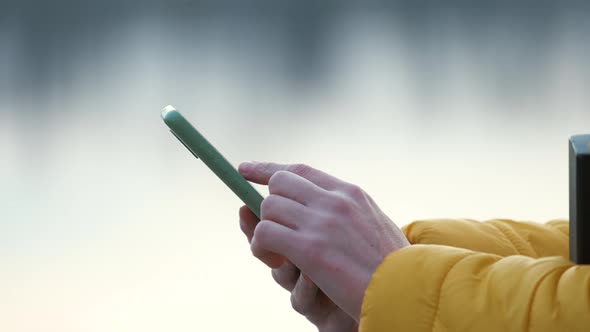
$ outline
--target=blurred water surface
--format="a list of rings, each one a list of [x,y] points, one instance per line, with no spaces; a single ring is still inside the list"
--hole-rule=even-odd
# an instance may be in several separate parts
[[[304,162],[362,186],[398,225],[428,217],[509,218],[539,221],[567,217],[567,136],[590,131],[590,10],[584,2],[457,2],[445,5],[427,1],[369,2],[200,1],[52,2],[4,2],[0,11],[0,202],[0,331],[190,331],[199,330],[314,331],[313,327],[290,309],[289,295],[273,283],[268,270],[252,258],[238,227],[237,212],[240,202],[169,134],[158,115],[166,104],[176,105],[235,165],[244,160]]]

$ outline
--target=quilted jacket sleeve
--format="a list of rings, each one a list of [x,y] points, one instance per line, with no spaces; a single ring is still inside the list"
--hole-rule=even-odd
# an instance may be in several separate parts
[[[568,257],[569,251],[569,225],[567,220],[553,220],[544,224],[528,222],[520,222],[504,219],[498,219],[481,222],[465,219],[432,219],[428,220],[415,221],[402,229],[411,244],[434,244],[445,245],[504,256],[517,255],[523,255],[536,258],[551,256],[557,256]]]
[[[411,242],[432,243],[438,244],[417,244],[394,252],[387,256],[374,274],[366,291],[361,314],[360,331],[590,331],[590,266],[576,266],[564,257],[567,252],[567,235],[565,240],[562,222],[552,222],[545,226],[507,221],[498,221],[476,224],[471,221],[452,221],[446,220],[439,225],[456,223],[461,230],[446,228],[436,231],[425,222],[416,223],[405,228]],[[456,232],[450,237],[460,241],[456,243],[441,243],[449,240],[447,232]],[[565,242],[565,249],[551,243],[555,238]],[[500,223],[501,230],[495,222]],[[454,244],[459,248],[448,246]]]

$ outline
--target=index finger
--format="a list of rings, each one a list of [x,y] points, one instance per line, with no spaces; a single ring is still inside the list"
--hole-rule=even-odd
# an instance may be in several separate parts
[[[240,174],[249,181],[267,186],[272,175],[279,171],[287,171],[298,175],[306,179],[324,189],[330,191],[338,190],[345,182],[331,175],[304,164],[283,164],[268,162],[245,162],[240,164],[238,170]]]

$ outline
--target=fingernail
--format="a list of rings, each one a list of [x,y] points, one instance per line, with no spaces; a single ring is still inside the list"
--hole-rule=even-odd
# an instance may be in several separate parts
[[[306,274],[302,274],[303,278],[308,281],[312,281],[310,277]]]

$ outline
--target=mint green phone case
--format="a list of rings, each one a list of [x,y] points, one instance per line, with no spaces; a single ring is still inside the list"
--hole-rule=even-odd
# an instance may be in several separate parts
[[[162,111],[161,116],[164,121],[172,133],[196,158],[200,159],[237,195],[258,218],[260,218],[260,208],[263,198],[249,182],[242,177],[239,173],[186,119],[173,107],[169,105]]]

